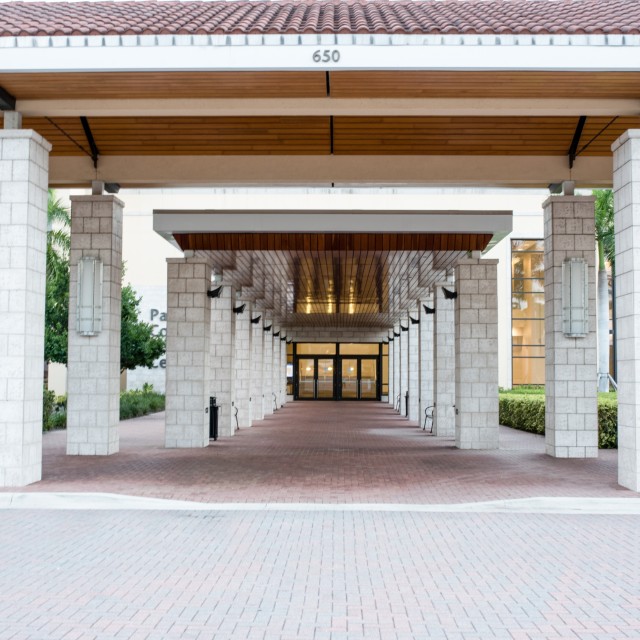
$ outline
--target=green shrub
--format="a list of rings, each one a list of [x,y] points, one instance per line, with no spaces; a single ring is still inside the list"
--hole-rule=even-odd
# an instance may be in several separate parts
[[[149,414],[164,410],[165,406],[165,396],[154,391],[152,385],[145,384],[141,390],[133,390],[121,393],[120,398],[120,419],[124,420]]]
[[[518,393],[518,389],[508,391],[501,391],[499,395],[499,422],[504,425],[525,431],[543,435],[545,431],[545,397],[542,393],[529,390],[524,393]],[[599,394],[598,403],[599,449],[617,448],[617,398],[615,394]]]

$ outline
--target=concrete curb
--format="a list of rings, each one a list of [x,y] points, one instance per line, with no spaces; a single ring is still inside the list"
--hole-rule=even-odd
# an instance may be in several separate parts
[[[142,510],[242,512],[250,511],[327,512],[402,512],[425,513],[509,513],[532,514],[624,515],[640,515],[640,498],[591,498],[569,497],[542,497],[470,503],[447,504],[335,503],[207,503],[173,500],[106,493],[71,493],[53,492],[49,493],[0,493],[0,509],[85,510]]]

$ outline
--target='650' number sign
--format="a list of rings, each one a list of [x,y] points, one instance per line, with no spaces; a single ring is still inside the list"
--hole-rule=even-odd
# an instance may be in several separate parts
[[[318,50],[314,51],[312,58],[313,62],[318,63],[330,63],[328,62],[337,63],[340,61],[340,51],[336,49],[327,49],[323,50]]]

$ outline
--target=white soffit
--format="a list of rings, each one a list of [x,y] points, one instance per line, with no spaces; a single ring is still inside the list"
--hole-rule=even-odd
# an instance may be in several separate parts
[[[445,35],[337,34],[252,34],[246,35],[53,36],[0,37],[0,68],[5,72],[157,71],[256,70],[380,70],[389,69],[412,70],[526,70],[575,71],[640,70],[640,35]],[[328,49],[332,63],[314,62],[314,53]]]
[[[431,234],[440,233],[493,234],[487,250],[491,248],[512,231],[512,211],[380,211],[328,210],[282,211],[252,210],[197,211],[189,210],[153,210],[153,229],[175,246],[173,234],[216,233],[406,233]]]

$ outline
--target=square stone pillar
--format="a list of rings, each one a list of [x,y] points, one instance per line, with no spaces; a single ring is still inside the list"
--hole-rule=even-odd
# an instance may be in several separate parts
[[[498,359],[497,260],[466,259],[459,262],[455,269],[457,297],[455,307],[455,415],[455,427],[456,447],[463,449],[497,449],[499,445],[498,390]]]
[[[273,333],[278,333],[278,335],[273,337],[273,392],[276,397],[272,396],[272,401],[274,404],[274,410],[278,410],[281,406],[282,390],[282,375],[280,339],[280,327],[278,326],[274,329]]]
[[[67,455],[109,455],[119,451],[120,359],[121,323],[122,236],[122,217],[123,203],[113,195],[71,196],[71,236],[69,314],[67,378]],[[83,257],[98,257],[102,263],[102,324],[100,332],[94,336],[80,335],[77,326],[78,264]]]
[[[420,378],[419,374],[420,352],[420,345],[419,334],[420,324],[413,324],[409,318],[408,343],[408,380],[409,402],[409,409],[408,418],[413,421],[419,421],[420,389]],[[419,310],[415,309],[410,312],[409,316],[415,319],[420,320]]]
[[[401,396],[400,403],[400,415],[407,416],[406,396],[408,391],[409,383],[409,331],[407,326],[409,322],[408,316],[400,325],[399,331],[401,335],[399,339],[400,343],[400,392]],[[407,327],[407,331],[402,330],[402,326]]]
[[[395,400],[394,373],[394,364],[395,340],[389,340],[388,345],[388,359],[387,363],[388,367],[388,402],[393,408]]]
[[[0,486],[22,486],[41,480],[44,352],[44,332],[48,164],[50,144],[32,130],[0,130]]]
[[[401,340],[400,335],[401,331],[398,325],[397,331],[394,327],[393,331],[394,335],[393,374],[393,385],[394,389],[393,406],[395,407],[398,401],[398,397],[401,393]],[[400,409],[402,404],[400,401]]]
[[[286,336],[285,334],[284,339],[281,335],[280,351],[281,350],[281,371],[282,389],[281,404],[284,408],[287,402],[287,351]]]
[[[628,130],[612,146],[614,154],[614,172],[613,181],[614,191],[616,266],[615,271],[616,284],[618,407],[618,484],[637,492],[640,491],[640,267],[640,151],[640,130]]]
[[[434,404],[433,393],[434,357],[433,353],[434,343],[434,314],[426,314],[423,304],[433,309],[433,301],[431,297],[420,300],[420,323],[419,327],[420,353],[420,359],[419,363],[420,367],[420,395],[419,418],[421,426],[424,424],[424,413],[426,408]]]
[[[433,434],[440,436],[451,437],[455,435],[455,382],[456,378],[455,365],[455,325],[454,300],[445,298],[442,289],[444,287],[450,290],[455,288],[452,283],[441,283],[434,286],[434,345],[433,349],[434,363],[434,405]]]
[[[263,352],[263,388],[262,392],[263,398],[263,416],[273,415],[273,338],[272,334],[273,330],[273,320],[267,316],[264,316],[264,325],[262,329],[264,333]],[[269,331],[265,331],[265,327],[270,327]]]
[[[555,457],[568,458],[598,457],[596,328],[595,243],[594,199],[590,196],[552,196],[544,202],[545,330],[545,436],[547,454]],[[580,258],[586,261],[588,268],[588,335],[579,338],[568,337],[563,333],[562,266],[567,258]]]
[[[217,398],[217,403],[220,407],[218,423],[220,437],[228,437],[234,435],[236,429],[235,408],[236,410],[235,385],[236,374],[235,365],[235,346],[236,314],[232,311],[236,304],[236,294],[233,286],[225,284],[223,279],[222,289],[219,297],[211,299],[211,333],[210,346],[211,388],[210,395]]]
[[[191,448],[204,447],[209,444],[209,402],[211,379],[210,356],[211,302],[206,293],[211,289],[211,267],[206,261],[194,258],[172,258],[167,260],[167,327],[165,446],[169,448]]]
[[[253,421],[263,420],[264,416],[263,399],[264,387],[263,383],[264,367],[264,333],[261,321],[255,323],[251,323],[252,339],[251,387],[251,395],[252,417]],[[253,317],[260,315],[258,312],[254,312]]]
[[[246,305],[243,313],[235,314],[235,404],[238,410],[238,427],[243,428],[252,427],[251,384],[252,332],[250,320],[251,316],[251,304],[237,297],[235,307]]]

